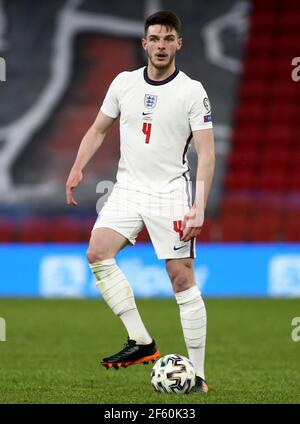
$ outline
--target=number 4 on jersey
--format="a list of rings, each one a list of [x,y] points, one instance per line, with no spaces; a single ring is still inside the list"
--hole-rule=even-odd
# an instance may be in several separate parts
[[[150,140],[151,131],[152,125],[153,124],[144,122],[143,125],[143,130],[142,128],[143,133],[147,136],[146,137],[145,143],[148,144]]]

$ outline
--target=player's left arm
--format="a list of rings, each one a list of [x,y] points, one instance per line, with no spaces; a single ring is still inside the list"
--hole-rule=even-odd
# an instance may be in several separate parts
[[[213,128],[204,129],[193,131],[193,135],[194,143],[198,158],[196,181],[195,201],[189,212],[184,216],[183,223],[183,234],[182,241],[188,241],[200,234],[204,219],[204,213],[208,198],[213,178],[215,165],[215,154]]]

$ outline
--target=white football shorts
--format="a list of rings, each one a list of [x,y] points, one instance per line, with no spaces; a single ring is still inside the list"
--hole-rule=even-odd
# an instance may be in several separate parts
[[[195,238],[187,242],[181,241],[182,233],[182,224],[184,215],[188,212],[191,206],[191,196],[189,184],[187,183],[180,188],[175,189],[167,193],[161,194],[153,193],[149,194],[139,191],[120,187],[116,183],[108,199],[100,211],[94,226],[93,230],[99,228],[110,228],[127,238],[130,243],[134,246],[137,236],[145,224],[158,258],[163,259],[186,258],[195,258]]]

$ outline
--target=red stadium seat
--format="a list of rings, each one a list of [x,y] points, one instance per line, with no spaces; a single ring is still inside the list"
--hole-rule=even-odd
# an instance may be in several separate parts
[[[267,170],[266,172],[262,172],[260,176],[258,178],[258,186],[259,190],[266,191],[287,191],[288,187],[288,180],[286,172],[283,172],[279,173],[277,168],[277,170]]]
[[[282,206],[280,203],[272,207],[271,203],[270,201],[265,204],[257,205],[252,217],[250,224],[250,241],[278,241],[282,239],[282,220],[283,222]]]
[[[288,149],[284,148],[280,148],[278,149],[269,149],[263,150],[257,159],[262,172],[264,171],[262,170],[273,169],[275,173],[278,169],[280,173],[287,171],[290,164],[290,153]]]
[[[239,170],[237,169],[251,168],[255,168],[257,161],[257,155],[258,157],[257,150],[251,146],[250,147],[244,146],[240,146],[241,148],[233,150],[231,154],[229,159],[229,163],[230,169]]]
[[[244,170],[233,171],[229,174],[227,176],[225,183],[225,188],[228,190],[251,191],[256,189],[257,185],[256,176],[256,172],[255,174],[254,170],[242,169]]]
[[[54,242],[78,242],[82,241],[81,224],[80,219],[68,218],[57,218],[52,220],[51,221],[51,231],[49,235],[49,241]]]
[[[28,219],[24,219],[19,223],[17,227],[18,241],[23,242],[47,242],[49,239],[49,235],[51,228],[51,221],[44,218],[32,218]]]
[[[273,13],[277,13],[276,12],[281,10],[282,4],[282,0],[263,0],[265,1],[257,0],[252,0],[252,3],[251,1],[253,7],[252,16],[262,14],[266,14],[266,13],[270,14],[270,11],[273,11]]]
[[[264,12],[258,13],[253,13],[252,16],[250,27],[251,34],[270,32],[275,28],[276,22],[276,17],[272,14],[270,14],[268,10]]]
[[[271,51],[272,43],[273,40],[271,35],[268,33],[266,34],[262,34],[261,36],[257,37],[250,37],[247,44],[246,48],[247,56],[248,58],[252,58],[264,56],[266,55],[266,53]]]
[[[300,180],[299,167],[298,169],[294,169],[294,171],[290,176],[289,174],[288,181],[289,179],[288,187],[290,191],[295,191],[300,192]]]
[[[202,226],[201,232],[198,238],[198,241],[201,242],[206,242],[213,241],[214,239],[214,237],[215,223],[213,219],[208,217],[209,218],[205,218],[203,228]]]
[[[221,215],[225,218],[233,216],[237,214],[240,216],[242,215],[247,216],[251,214],[255,205],[253,200],[248,194],[243,196],[233,196],[235,197],[228,196],[223,198],[221,204]]]
[[[267,58],[252,58],[254,59],[250,58],[245,62],[244,67],[244,77],[246,80],[250,80],[252,81],[264,79],[265,81],[271,75],[272,71],[273,65],[272,61]]]
[[[295,241],[300,240],[300,217],[284,221],[282,211],[298,199],[300,191],[300,153],[299,148],[300,132],[298,120],[300,114],[299,93],[298,86],[291,78],[292,67],[291,62],[292,57],[299,56],[300,22],[300,1],[291,0],[287,3],[277,0],[253,0],[254,7],[251,13],[250,37],[247,42],[244,69],[239,90],[239,102],[235,112],[235,125],[232,137],[231,151],[228,158],[228,171],[225,181],[225,195],[221,204],[222,218],[222,230],[224,238],[230,240],[240,236],[240,240],[267,241],[286,240]],[[232,216],[238,215],[237,211],[249,220],[249,227],[246,231],[240,218],[233,220]],[[250,199],[252,205],[248,207],[247,202],[235,203],[239,195],[241,199]]]
[[[293,173],[297,174],[299,173],[300,165],[300,151],[293,151],[291,152],[290,163],[290,169]]]
[[[299,55],[299,42],[298,38],[293,36],[293,34],[289,35],[285,33],[284,33],[281,38],[277,41],[278,45],[277,46],[280,51],[284,51],[286,54],[287,52],[291,53],[291,57],[297,56],[297,52]],[[300,20],[298,16],[297,15],[298,21],[298,28],[299,26]],[[291,23],[293,22],[297,22],[295,21],[291,21]]]
[[[300,209],[298,205],[298,208],[296,208],[290,209],[286,211],[283,217],[283,221],[284,221],[286,225],[289,223],[291,223],[292,227],[293,225],[300,226]]]
[[[6,218],[0,218],[0,243],[12,242],[15,241],[15,226],[14,222],[10,219],[5,217]]]
[[[271,105],[266,118],[270,125],[274,125],[274,123],[278,124],[282,124],[283,123],[290,126],[293,125],[296,119],[297,115],[297,111],[295,105],[292,103],[287,103],[284,108],[283,108],[281,103],[277,102],[275,102],[275,103]]]
[[[286,241],[291,242],[300,242],[300,221],[292,220],[288,220],[290,221],[285,222],[285,226],[284,229]]]
[[[292,68],[290,63],[286,63],[279,62],[281,63],[275,65],[273,71],[277,77],[277,83],[273,85],[270,89],[269,96],[270,94],[270,99],[274,101],[274,103],[277,102],[282,104],[283,100],[289,106],[296,106],[291,103],[296,101],[299,93],[296,83],[292,80],[291,76]]]
[[[262,133],[263,144],[270,146],[270,148],[275,148],[276,145],[278,148],[287,149],[293,138],[293,131],[291,126],[283,124],[284,125],[278,125],[278,123],[273,123],[275,124],[270,123]]]
[[[238,107],[237,108],[235,112],[235,118],[236,124],[237,126],[248,125],[249,125],[250,122],[252,125],[260,125],[263,120],[265,116],[265,108],[262,101],[261,103],[248,101],[243,103],[242,104],[242,105]]]
[[[229,242],[248,241],[248,229],[249,225],[248,218],[243,215],[236,215],[231,217],[231,219],[226,218],[220,221],[220,228],[221,240],[225,242]]]
[[[250,123],[248,122],[247,126],[245,125],[239,128],[235,129],[233,136],[232,143],[233,141],[233,149],[235,149],[235,145],[242,145],[246,146],[255,145],[259,145],[261,142],[261,131]]]
[[[256,104],[259,100],[263,101],[267,99],[268,95],[268,87],[265,83],[264,81],[253,81],[252,83],[248,82],[244,84],[242,84],[239,90],[239,97],[241,101],[245,100],[246,102],[255,100]]]
[[[252,222],[260,223],[260,225],[264,225],[268,226],[269,225],[273,227],[279,227],[281,223],[283,218],[283,214],[281,209],[277,207],[273,208],[268,205],[265,206],[257,207],[253,214],[252,219],[253,217]]]
[[[280,229],[280,225],[272,223],[267,220],[263,221],[259,221],[253,220],[250,224],[249,233],[249,237],[250,241],[257,242],[269,242],[280,241],[282,238],[282,233]]]
[[[298,9],[297,11],[293,10],[290,10],[285,13],[282,17],[280,21],[280,26],[284,31],[285,29],[285,33],[292,34],[299,34],[300,11],[299,3],[298,1],[297,6],[298,4]],[[289,4],[290,2],[292,0],[289,0]]]

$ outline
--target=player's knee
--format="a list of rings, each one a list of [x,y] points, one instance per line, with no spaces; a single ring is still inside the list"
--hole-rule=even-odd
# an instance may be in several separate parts
[[[191,286],[191,282],[186,273],[182,272],[179,272],[175,274],[171,280],[172,282],[174,292],[180,292],[189,289]]]
[[[185,290],[189,288],[190,284],[190,279],[184,267],[179,267],[174,269],[168,270],[169,275],[174,291],[177,292]]]
[[[179,264],[172,261],[167,261],[166,267],[168,274],[172,283],[173,289],[175,293],[189,289],[194,284],[193,269],[192,265],[189,261],[183,262]]]
[[[88,262],[92,264],[93,263],[97,262],[99,260],[97,254],[97,252],[93,249],[89,247],[86,253],[86,255]]]
[[[87,259],[90,264],[103,260],[107,259],[107,256],[105,250],[100,247],[94,248],[96,247],[90,246],[89,247],[86,253]]]

